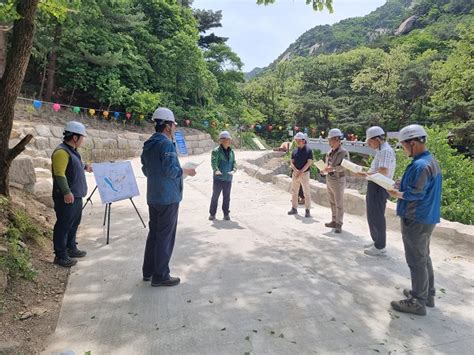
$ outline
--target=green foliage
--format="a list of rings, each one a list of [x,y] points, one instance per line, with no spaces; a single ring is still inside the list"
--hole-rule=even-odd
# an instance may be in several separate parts
[[[461,28],[462,33],[460,41],[455,43],[453,51],[445,61],[434,62],[432,66],[434,86],[434,92],[432,98],[434,116],[443,120],[457,120],[466,121],[472,118],[472,113],[474,109],[474,30],[474,18],[469,29],[463,26]]]
[[[218,109],[226,121],[237,120],[241,107],[240,84],[243,80],[241,59],[222,41],[208,42],[203,50],[199,47],[200,31],[219,26],[221,17],[219,12],[215,13],[203,10],[197,13],[181,1],[131,0],[111,1],[83,0],[63,17],[59,18],[56,5],[67,0],[54,0],[38,16],[32,59],[30,63],[27,84],[30,89],[36,87],[36,97],[40,91],[42,74],[54,49],[57,57],[55,75],[55,101],[69,102],[73,105],[120,111],[128,110],[146,115],[151,113],[156,107],[152,107],[151,102],[176,108],[178,118],[189,118],[195,121],[203,119],[195,113]]]
[[[26,212],[26,211],[18,209],[12,212],[12,216],[11,221],[12,228],[16,229],[20,234],[20,239],[24,241],[29,240],[33,240],[37,238],[42,235],[42,233],[39,228],[37,224],[34,223]]]
[[[474,209],[474,163],[469,159],[459,154],[449,146],[447,139],[449,129],[435,126],[427,129],[428,136],[427,147],[437,160],[440,166],[443,177],[443,188],[441,213],[443,218],[467,224],[474,224],[474,217],[472,213]],[[397,150],[397,164],[395,177],[401,178],[406,167],[410,163],[411,159],[404,154],[402,149]]]
[[[134,112],[144,114],[149,114],[153,112],[158,106],[162,105],[162,99],[160,93],[154,93],[147,91],[137,91],[132,94],[128,99],[127,110],[129,112]]]
[[[35,279],[36,273],[31,264],[30,259],[30,253],[25,241],[33,240],[38,243],[43,234],[37,224],[35,224],[24,210],[12,208],[8,199],[0,195],[0,215],[3,221],[7,221],[7,228],[5,234],[1,236],[5,244],[8,248],[8,253],[0,258],[0,267],[7,269],[10,276],[15,278],[20,277],[30,280]]]
[[[11,226],[7,229],[6,235],[8,250],[8,255],[0,257],[0,266],[8,269],[9,276],[14,278],[21,277],[30,280],[35,279],[36,273],[31,264],[29,251],[25,245],[21,241],[21,232],[16,228]]]
[[[10,23],[17,19],[18,19],[18,15],[16,11],[16,0],[5,0],[7,1],[2,1],[0,4],[0,24],[5,24]]]

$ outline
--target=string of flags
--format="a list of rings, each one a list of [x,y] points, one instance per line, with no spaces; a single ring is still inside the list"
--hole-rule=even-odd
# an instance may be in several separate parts
[[[141,113],[122,112],[118,111],[98,110],[91,108],[54,103],[45,102],[35,99],[19,98],[23,100],[32,101],[34,109],[39,109],[47,105],[51,105],[51,107],[54,112],[58,112],[63,109],[70,109],[73,113],[80,114],[81,112],[92,117],[101,116],[105,119],[113,118],[117,121],[129,122],[133,118],[139,122],[144,121],[145,119],[145,115]],[[298,132],[302,132],[306,134],[311,133],[314,138],[318,132],[317,128],[301,127],[297,125],[275,125],[270,123],[270,124],[235,125],[234,128],[243,131],[253,131],[261,134],[266,132],[271,134],[274,130],[279,132],[288,131],[289,135],[292,135]],[[204,127],[208,128],[210,127],[214,129],[222,127],[228,129],[231,125],[228,123],[220,124],[214,120],[204,120],[200,122]],[[192,122],[189,118],[183,120],[184,125],[188,127],[192,126]],[[347,140],[358,140],[357,136],[353,134],[347,134]],[[319,131],[319,135],[324,137],[325,131]]]
[[[141,121],[145,120],[145,115],[140,113],[122,112],[118,111],[98,110],[91,108],[82,107],[78,106],[74,106],[56,103],[50,103],[44,102],[40,100],[31,100],[34,108],[36,109],[40,109],[47,104],[51,104],[51,107],[54,112],[58,112],[62,109],[69,109],[73,112],[77,114],[83,113],[92,117],[102,115],[106,120],[112,117],[116,120],[119,121],[124,118],[127,122],[133,117]],[[31,99],[21,98],[23,100],[29,100]]]

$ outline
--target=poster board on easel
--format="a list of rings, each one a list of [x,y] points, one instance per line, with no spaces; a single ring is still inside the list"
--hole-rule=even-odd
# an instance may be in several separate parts
[[[92,164],[94,175],[101,199],[102,203],[106,204],[135,197],[139,195],[139,191],[133,169],[130,161],[121,161],[117,162],[96,163]]]
[[[116,162],[96,163],[92,164],[94,175],[96,182],[96,187],[87,200],[86,203],[90,201],[93,194],[98,189],[102,203],[105,204],[105,208],[103,225],[105,226],[107,221],[107,235],[106,244],[109,244],[111,213],[111,207],[113,202],[129,199],[133,206],[144,228],[147,228],[132,198],[139,195],[139,191],[138,187],[131,163],[130,161],[122,161]]]

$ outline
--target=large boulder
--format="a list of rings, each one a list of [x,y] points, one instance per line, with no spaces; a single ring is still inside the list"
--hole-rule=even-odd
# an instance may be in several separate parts
[[[39,201],[49,207],[53,207],[54,206],[52,198],[52,184],[49,180],[45,179],[43,179],[39,181],[34,185],[34,190],[33,192],[35,196],[35,199]]]
[[[417,16],[413,15],[414,16],[411,16],[402,23],[394,33],[396,36],[405,34],[410,32],[413,28],[417,19]]]
[[[9,177],[10,182],[20,184],[24,186],[25,190],[32,191],[35,183],[36,183],[36,175],[32,158],[28,156],[20,156],[13,160],[10,168]]]

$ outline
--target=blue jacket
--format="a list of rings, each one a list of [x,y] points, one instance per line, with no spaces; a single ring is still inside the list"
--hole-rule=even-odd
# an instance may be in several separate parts
[[[400,190],[403,194],[403,199],[399,199],[397,203],[397,215],[403,218],[414,220],[419,223],[426,224],[435,224],[440,222],[441,192],[442,194],[442,176],[440,168],[436,160],[429,151],[426,151],[414,157],[412,161],[407,167],[401,181]]]
[[[162,133],[155,133],[145,142],[141,158],[142,166],[142,170],[147,179],[147,203],[150,205],[168,205],[182,201],[183,179],[183,172],[178,159],[175,146],[171,140]]]

